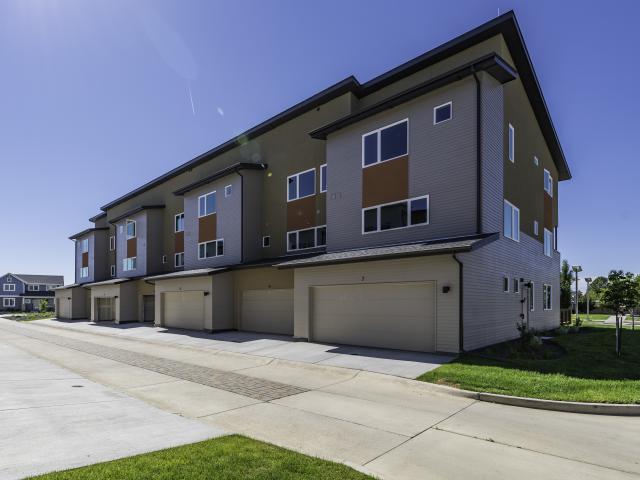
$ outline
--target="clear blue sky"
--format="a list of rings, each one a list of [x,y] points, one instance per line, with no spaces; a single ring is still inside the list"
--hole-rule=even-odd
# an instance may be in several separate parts
[[[62,273],[69,284],[73,279],[73,244],[66,237],[89,226],[87,219],[98,212],[98,207],[353,73],[362,82],[382,73],[510,9],[515,9],[574,178],[560,185],[559,247],[566,259],[583,264],[586,274],[597,275],[616,268],[640,272],[639,238],[640,144],[638,25],[640,2],[483,1],[282,1],[136,0],[0,0],[0,153],[3,225],[0,241],[0,270],[22,273]]]

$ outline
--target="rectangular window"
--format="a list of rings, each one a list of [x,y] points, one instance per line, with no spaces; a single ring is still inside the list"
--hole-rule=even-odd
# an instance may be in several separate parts
[[[509,123],[508,140],[508,150],[509,160],[513,163],[515,163],[515,131],[514,127],[510,124]]]
[[[438,106],[434,108],[434,125],[450,120],[452,117],[452,102],[448,102],[448,103]]]
[[[363,210],[362,219],[362,233],[368,233],[420,225],[425,225],[429,223],[429,196],[424,196],[411,199],[404,201],[372,207]]]
[[[115,277],[116,275],[116,265],[111,265],[110,267],[110,271],[111,277]]]
[[[87,267],[81,267],[80,270],[80,278],[87,278],[89,275],[89,268]]]
[[[552,289],[551,285],[545,284],[543,286],[543,309],[546,310],[552,310]]]
[[[109,247],[110,251],[114,251],[116,247],[115,236],[110,236],[109,239]]]
[[[214,191],[201,196],[198,199],[198,214],[199,218],[210,215],[216,212],[216,191]]]
[[[136,237],[136,221],[131,220],[127,220],[126,223],[126,235],[127,239],[134,238]]]
[[[131,257],[123,259],[123,271],[131,271],[136,269],[137,265],[137,257]]]
[[[89,249],[89,239],[84,239],[80,241],[80,252],[83,253],[87,253]]]
[[[270,236],[263,236],[262,239],[262,247],[265,248],[270,247]]]
[[[538,166],[539,164],[539,160],[536,155],[535,157],[534,155],[533,160],[533,162],[535,166]]]
[[[515,241],[519,241],[520,223],[520,214],[519,209],[505,199],[504,202],[504,219],[503,217],[504,225],[503,232],[505,237],[509,238]]]
[[[362,138],[362,163],[364,167],[396,158],[407,155],[408,151],[408,118],[401,121],[366,134]]]
[[[318,247],[326,245],[326,226],[320,226],[307,229],[289,232],[287,232],[287,251],[293,251]]]
[[[218,239],[212,241],[200,243],[198,245],[198,257],[200,260],[224,255],[224,239]]]
[[[535,308],[535,285],[533,281],[531,281],[528,290],[528,298],[529,310],[534,312]]]
[[[314,168],[287,177],[287,194],[288,201],[292,201],[310,196],[315,195],[316,173]]]
[[[552,255],[553,243],[553,233],[545,228],[544,231],[544,254],[549,257],[553,256]]]
[[[174,220],[174,232],[176,233],[185,231],[184,230],[184,213],[180,213],[175,215]]]
[[[536,235],[536,237],[539,233],[539,225],[538,221],[534,221],[533,227],[534,235]]]
[[[231,196],[232,194],[232,185],[229,185],[225,186],[225,191],[224,189],[225,194],[225,198],[227,198]]]
[[[509,277],[503,277],[503,292],[508,293],[509,293],[510,289]]]
[[[162,257],[162,264],[166,264],[167,262],[167,257],[168,256],[164,255]]]
[[[27,290],[30,291],[38,291],[40,290],[40,286],[38,285],[33,285],[29,284],[28,286],[27,284]]]
[[[180,252],[182,253],[176,253],[174,256],[174,266],[177,267],[183,267],[184,265],[184,253]]]
[[[554,250],[557,251],[558,251],[558,240],[557,227],[554,227],[553,234],[553,238]]]
[[[546,191],[549,196],[553,197],[553,179],[549,171],[545,169],[544,172],[544,190]]]
[[[326,192],[327,190],[327,177],[326,179],[327,166],[326,164],[322,164],[320,168],[320,192]]]
[[[517,294],[518,293],[520,292],[520,284],[518,279],[517,278],[513,278],[513,292]]]
[[[27,304],[31,304],[31,299],[24,299],[24,303]]]
[[[15,291],[16,289],[16,285],[14,284],[4,284],[3,287],[3,291]]]
[[[7,276],[6,278],[6,282],[9,283],[13,283],[13,278],[11,276]]]
[[[3,307],[9,308],[10,307],[15,307],[15,298],[3,298]]]

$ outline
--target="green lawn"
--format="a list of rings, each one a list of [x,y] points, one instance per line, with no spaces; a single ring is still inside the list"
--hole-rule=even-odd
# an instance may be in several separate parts
[[[268,480],[318,479],[329,480],[370,479],[372,478],[343,465],[300,454],[269,444],[236,435],[232,435],[197,443],[60,472],[56,472],[32,478],[44,480],[103,480],[107,479],[130,480],[198,480],[202,479],[231,480],[255,479]]]
[[[31,312],[27,313],[19,313],[6,316],[12,320],[27,321],[39,320],[44,319],[55,318],[55,312]]]
[[[455,360],[419,377],[423,381],[449,385],[468,390],[537,398],[573,401],[615,403],[640,403],[640,330],[624,329],[622,355],[619,359],[615,354],[615,329],[603,326],[595,326],[583,327],[580,333],[558,336],[553,340],[567,352],[564,356],[552,359],[511,358],[507,360],[487,359],[471,353],[462,356]]]
[[[608,314],[590,314],[589,317],[590,320],[606,320],[612,315]],[[587,318],[586,312],[580,312],[580,316],[581,320],[585,321]],[[573,323],[575,320],[576,315],[572,314],[571,318]]]

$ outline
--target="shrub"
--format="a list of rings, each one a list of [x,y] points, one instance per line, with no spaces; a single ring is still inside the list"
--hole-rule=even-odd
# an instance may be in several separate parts
[[[565,326],[561,326],[555,330],[554,330],[553,334],[554,333],[557,335],[565,335],[569,333],[569,327]]]
[[[49,304],[48,300],[42,300],[40,303],[39,307],[39,311],[42,313],[47,312]]]

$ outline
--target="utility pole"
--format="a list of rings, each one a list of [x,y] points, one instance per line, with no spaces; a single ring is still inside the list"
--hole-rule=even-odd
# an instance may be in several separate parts
[[[578,295],[579,291],[578,287],[579,277],[579,272],[581,272],[583,268],[579,265],[575,265],[571,267],[575,273],[575,305],[576,321],[576,325],[580,325],[579,314],[579,297]]]
[[[590,283],[592,282],[592,278],[589,277],[584,279],[587,284],[586,294],[587,308],[587,321],[590,321],[590,317],[589,313],[590,309]]]

